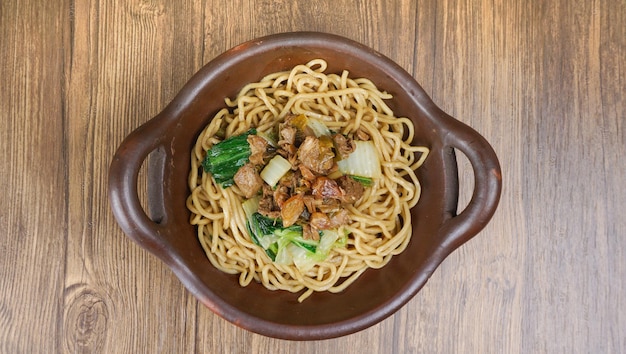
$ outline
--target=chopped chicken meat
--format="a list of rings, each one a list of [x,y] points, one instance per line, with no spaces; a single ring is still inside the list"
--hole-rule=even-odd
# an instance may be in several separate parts
[[[312,186],[312,193],[315,198],[320,199],[330,198],[335,199],[340,199],[343,197],[343,193],[336,181],[324,176],[321,176],[316,178]]]
[[[305,208],[302,195],[296,194],[288,199],[282,204],[281,209],[281,217],[283,224],[283,226],[287,227],[293,225],[298,219],[304,210]]]
[[[346,203],[353,204],[362,197],[364,193],[364,189],[363,185],[352,178],[348,176],[343,176],[337,179],[337,183],[342,193],[342,201]]]
[[[337,151],[337,154],[340,159],[344,159],[348,157],[356,148],[356,143],[351,139],[341,134],[334,134],[332,137],[335,147]]]
[[[320,230],[335,229],[349,224],[351,220],[347,205],[356,203],[365,194],[363,185],[349,176],[336,177],[338,168],[335,159],[344,159],[354,152],[357,143],[352,139],[369,140],[370,136],[362,127],[353,134],[347,136],[338,133],[316,137],[301,116],[289,115],[276,128],[277,144],[270,145],[266,139],[257,135],[249,135],[247,139],[251,152],[249,163],[240,168],[233,179],[246,198],[250,198],[262,191],[257,211],[267,217],[275,219],[280,218],[285,227],[296,224],[302,225],[304,238],[310,240],[320,240]],[[259,169],[272,157],[278,153],[289,161],[292,167],[278,182],[274,188],[264,183],[259,174]]]
[[[250,198],[255,195],[256,195],[263,185],[263,181],[254,165],[249,163],[241,167],[236,173],[233,178],[235,183],[239,188],[242,192],[246,198]]]
[[[298,149],[298,158],[303,165],[313,172],[322,175],[327,175],[332,169],[335,164],[334,159],[335,155],[332,150],[332,142],[326,144],[323,140],[311,136],[307,136]]]
[[[258,165],[262,165],[265,163],[264,158],[266,154],[268,146],[267,140],[257,135],[248,135],[247,140],[250,147],[250,154],[249,161],[253,164]]]

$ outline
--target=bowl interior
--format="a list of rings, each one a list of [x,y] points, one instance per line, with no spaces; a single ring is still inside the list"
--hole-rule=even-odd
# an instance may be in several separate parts
[[[169,127],[166,139],[170,142],[169,149],[164,149],[165,157],[158,173],[163,176],[162,206],[167,217],[163,224],[162,237],[166,238],[171,246],[166,257],[169,264],[181,280],[196,297],[215,312],[234,323],[263,334],[287,338],[316,337],[340,335],[366,327],[393,313],[418,291],[442,259],[433,256],[441,244],[437,231],[443,222],[456,208],[456,191],[450,187],[450,180],[456,178],[456,166],[446,166],[446,154],[452,153],[441,146],[441,128],[437,123],[439,112],[416,82],[398,66],[368,48],[341,38],[302,35],[247,43],[239,46],[215,59],[194,76],[172,103],[158,118]],[[190,214],[184,204],[188,195],[187,178],[190,169],[189,154],[198,134],[216,112],[224,106],[224,97],[234,97],[246,83],[257,81],[266,74],[287,69],[315,58],[324,58],[329,64],[328,72],[340,73],[344,69],[349,71],[351,77],[367,77],[379,87],[395,96],[388,103],[397,116],[408,116],[416,126],[415,144],[428,146],[432,150],[424,166],[417,171],[423,189],[420,202],[412,211],[413,235],[409,246],[403,253],[394,257],[388,265],[379,270],[369,269],[354,283],[340,294],[316,293],[302,303],[297,302],[298,295],[282,291],[270,291],[255,283],[243,288],[239,285],[237,276],[225,274],[211,265],[198,242],[195,229],[188,222]]]

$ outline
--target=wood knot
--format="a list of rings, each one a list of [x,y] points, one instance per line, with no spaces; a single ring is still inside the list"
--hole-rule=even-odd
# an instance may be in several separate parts
[[[136,18],[156,18],[162,16],[165,12],[165,8],[163,4],[153,2],[153,1],[140,0],[139,2],[135,3],[130,2],[127,4],[129,13]]]
[[[66,349],[71,352],[101,352],[105,343],[109,315],[106,303],[102,297],[97,293],[88,289],[80,292],[74,296],[68,301],[65,312],[64,333]]]

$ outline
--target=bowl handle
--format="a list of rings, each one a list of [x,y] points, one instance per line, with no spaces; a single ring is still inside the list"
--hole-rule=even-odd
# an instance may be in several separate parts
[[[500,198],[502,185],[501,168],[495,152],[489,143],[477,132],[468,126],[452,118],[448,122],[452,125],[443,139],[444,146],[450,149],[454,148],[466,155],[473,169],[474,175],[474,190],[470,202],[458,216],[455,211],[452,217],[444,222],[440,229],[440,234],[445,238],[441,240],[441,246],[449,252],[457,248],[481,231],[487,224],[495,212]],[[445,161],[448,165],[452,163],[457,164],[453,153],[445,155],[447,159],[451,159],[455,161]],[[458,194],[453,195],[457,199]]]
[[[166,217],[159,221],[153,221],[146,213],[139,200],[137,185],[140,168],[151,153],[162,146],[166,140],[167,124],[163,124],[162,120],[157,117],[142,125],[126,137],[117,150],[112,160],[109,171],[109,198],[112,210],[114,215],[125,234],[155,254],[162,254],[158,251],[167,248],[165,239],[157,236],[165,231]]]

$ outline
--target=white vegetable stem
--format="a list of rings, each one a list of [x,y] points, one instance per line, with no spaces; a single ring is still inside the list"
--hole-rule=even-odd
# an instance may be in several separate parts
[[[277,184],[281,177],[285,175],[292,167],[290,163],[286,159],[279,155],[277,155],[273,158],[272,158],[262,171],[260,177],[269,185],[273,187]]]
[[[356,149],[346,158],[337,162],[338,167],[341,172],[345,174],[363,177],[374,178],[379,178],[381,175],[381,166],[376,148],[376,147],[372,141],[355,141],[356,145]]]

